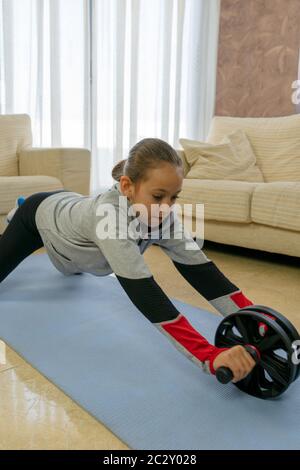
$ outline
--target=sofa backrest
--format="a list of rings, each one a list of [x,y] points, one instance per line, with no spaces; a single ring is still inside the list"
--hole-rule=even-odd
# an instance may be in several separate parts
[[[238,129],[244,130],[248,137],[255,153],[258,165],[262,172],[266,182],[279,181],[300,181],[300,114],[281,117],[264,118],[216,116],[212,119],[207,139],[208,143],[220,143],[224,136]]]
[[[25,114],[15,114],[11,115],[0,115],[0,176],[16,176],[19,174],[18,167],[18,156],[19,150],[32,145],[31,120],[29,115]]]

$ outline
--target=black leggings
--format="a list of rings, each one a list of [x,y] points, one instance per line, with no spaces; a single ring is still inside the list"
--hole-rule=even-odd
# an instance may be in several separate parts
[[[43,246],[43,242],[36,225],[35,216],[37,208],[43,200],[53,194],[70,190],[55,190],[57,191],[41,192],[35,193],[25,199],[24,203],[17,209],[13,217],[0,238],[0,283],[28,256]]]

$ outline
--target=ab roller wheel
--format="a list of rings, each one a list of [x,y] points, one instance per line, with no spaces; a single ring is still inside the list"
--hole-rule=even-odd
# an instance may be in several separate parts
[[[300,344],[300,337],[294,326],[280,313],[268,307],[259,305],[251,305],[225,317],[218,326],[215,336],[215,346],[228,348],[238,345],[244,346],[254,359],[257,364],[244,380],[234,383],[239,389],[253,396],[264,399],[278,397],[298,378],[300,370],[296,349]],[[221,367],[216,372],[217,379],[222,383],[227,383],[232,380],[233,374],[229,368]],[[262,322],[267,326],[265,336],[260,336],[259,326]]]

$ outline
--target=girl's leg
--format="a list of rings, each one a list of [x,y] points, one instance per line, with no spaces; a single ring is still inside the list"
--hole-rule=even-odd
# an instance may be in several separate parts
[[[0,283],[16,268],[18,264],[35,251],[43,246],[43,242],[38,231],[35,220],[35,215],[38,205],[47,197],[58,192],[65,191],[67,190],[57,190],[59,191],[45,192],[38,192],[28,197],[15,213],[11,221],[0,238]]]

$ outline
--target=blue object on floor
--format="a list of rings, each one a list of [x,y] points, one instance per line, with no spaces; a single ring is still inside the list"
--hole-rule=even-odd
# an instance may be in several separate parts
[[[7,224],[9,224],[15,213],[18,208],[25,202],[26,198],[27,197],[21,196],[20,196],[16,199],[15,203],[15,207],[11,210],[9,212],[7,215],[6,220]]]
[[[24,203],[26,198],[23,196],[19,196],[17,199],[17,206],[19,207]]]
[[[293,383],[284,395],[272,400],[259,400],[240,391],[233,385],[221,385],[214,377],[204,374],[197,366],[174,347],[133,305],[114,276],[97,277],[89,274],[78,276],[64,276],[53,267],[46,254],[28,256],[0,286],[0,337],[24,358],[75,401],[105,425],[131,448],[148,450],[245,449],[300,449],[300,379]],[[218,324],[222,318],[188,304],[172,299],[177,308],[186,315],[195,328],[212,341]]]

